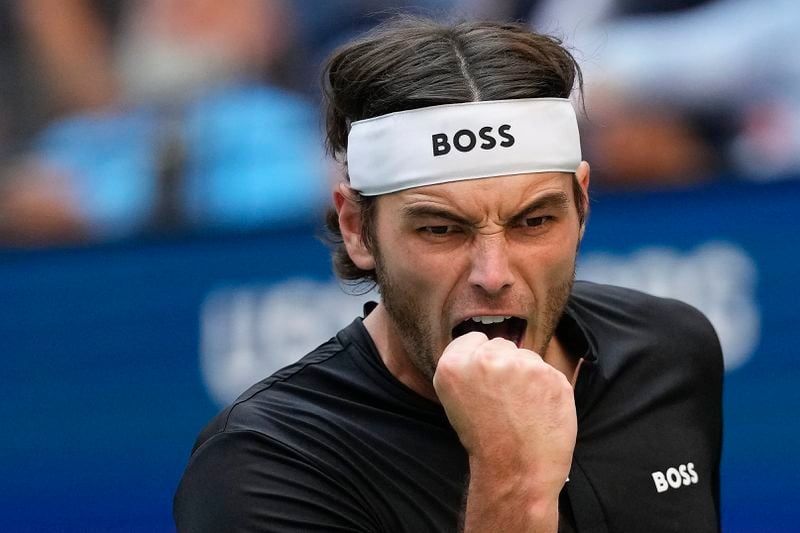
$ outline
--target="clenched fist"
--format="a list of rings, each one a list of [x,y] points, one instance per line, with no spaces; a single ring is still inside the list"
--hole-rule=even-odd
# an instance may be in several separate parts
[[[470,465],[470,481],[465,530],[554,531],[557,526],[557,499],[569,473],[577,432],[577,421],[573,391],[565,376],[532,351],[517,348],[515,344],[502,338],[489,339],[481,332],[471,332],[455,339],[445,350],[438,363],[433,385],[452,425],[469,455]]]

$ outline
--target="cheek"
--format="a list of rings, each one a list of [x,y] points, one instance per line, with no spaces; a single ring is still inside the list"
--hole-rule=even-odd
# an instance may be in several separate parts
[[[574,276],[575,266],[575,253],[559,258],[559,260],[553,263],[549,271],[549,278],[548,287],[557,287],[563,284],[564,282],[572,280]]]
[[[391,265],[390,270],[394,273],[395,282],[402,285],[403,289],[410,293],[426,295],[429,299],[444,288],[447,279],[453,274],[453,266],[448,264],[446,257],[440,257],[434,254],[422,252],[411,247],[398,247],[393,250],[391,259],[387,258],[387,263]]]
[[[460,268],[455,253],[440,253],[422,245],[415,245],[414,239],[404,239],[398,238],[381,254],[396,295],[413,301],[421,313],[441,315],[453,287],[458,284],[458,275]]]
[[[414,285],[408,289],[414,289],[422,287],[428,290],[439,285],[456,270],[455,261],[456,254],[451,250],[446,251],[443,249],[424,242],[409,232],[399,229],[386,235],[388,246],[381,251],[387,265],[390,265],[390,269],[407,282]]]
[[[523,271],[529,286],[537,292],[547,292],[550,288],[560,285],[567,280],[571,280],[574,275],[577,241],[571,236],[565,238],[556,246],[544,247],[534,252],[530,251],[521,260],[523,265]],[[545,295],[539,293],[540,297]]]

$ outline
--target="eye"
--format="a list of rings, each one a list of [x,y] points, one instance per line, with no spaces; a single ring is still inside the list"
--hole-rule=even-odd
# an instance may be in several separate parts
[[[444,235],[456,232],[458,228],[456,226],[444,225],[438,225],[436,226],[426,226],[421,228],[417,231],[433,235]]]
[[[553,217],[545,216],[540,216],[536,217],[524,218],[522,225],[526,227],[539,227],[543,225]]]

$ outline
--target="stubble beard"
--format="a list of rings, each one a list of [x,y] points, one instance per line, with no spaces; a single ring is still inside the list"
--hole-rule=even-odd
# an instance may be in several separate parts
[[[550,289],[547,295],[545,311],[541,319],[541,323],[540,327],[545,334],[543,341],[539,347],[537,347],[537,352],[540,356],[545,357],[548,347],[562,316],[571,292],[575,277],[575,270],[573,267],[571,276],[566,280]]]
[[[385,309],[393,323],[403,350],[414,365],[427,379],[432,380],[435,372],[438,355],[430,322],[426,318],[423,312],[425,307],[418,300],[408,296],[389,274],[380,253],[376,248],[375,255],[375,267],[376,279]]]
[[[397,284],[386,268],[377,245],[374,253],[376,279],[381,295],[384,308],[394,324],[400,342],[407,356],[417,369],[429,380],[433,379],[440,354],[434,338],[431,323],[427,318],[424,303],[412,297]],[[528,331],[540,329],[545,333],[541,346],[535,347],[543,358],[560,320],[571,292],[575,276],[575,267],[574,262],[571,274],[566,280],[551,287],[546,296],[545,310],[542,316],[529,318]]]

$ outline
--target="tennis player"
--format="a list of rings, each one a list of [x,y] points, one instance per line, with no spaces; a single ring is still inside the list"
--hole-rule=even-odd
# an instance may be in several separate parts
[[[328,224],[336,242],[333,264],[342,280],[376,283],[382,297],[336,336],[294,364],[254,385],[207,426],[197,441],[173,503],[178,531],[523,532],[713,532],[719,529],[722,356],[710,322],[691,306],[622,288],[572,281],[588,208],[589,165],[582,160],[576,112],[570,99],[581,79],[578,65],[559,41],[512,24],[476,23],[441,25],[426,19],[397,19],[335,53],[326,70],[328,144],[346,166],[348,181],[339,185]]]

